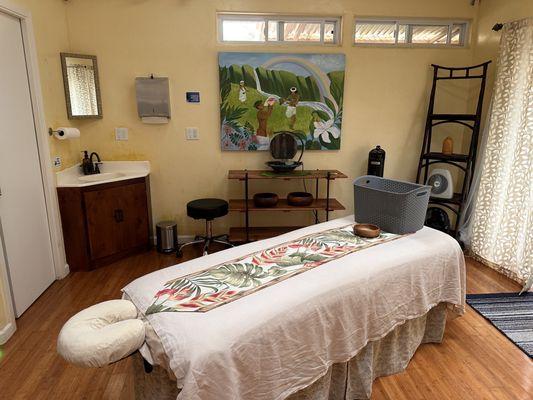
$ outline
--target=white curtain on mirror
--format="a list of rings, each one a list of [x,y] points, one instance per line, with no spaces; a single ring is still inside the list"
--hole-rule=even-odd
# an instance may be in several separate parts
[[[69,87],[72,115],[78,116],[83,115],[98,115],[98,110],[95,81],[94,70],[93,66],[81,65],[67,65],[67,75]]]
[[[498,67],[490,111],[483,141],[484,148],[476,183],[473,214],[462,233],[466,230],[471,250],[478,259],[521,283],[531,282],[533,271],[533,173],[532,169],[533,145],[533,17],[505,24],[502,34]]]

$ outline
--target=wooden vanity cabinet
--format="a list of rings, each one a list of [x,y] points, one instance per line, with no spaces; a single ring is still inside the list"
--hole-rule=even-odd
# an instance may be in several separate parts
[[[89,270],[110,263],[127,256],[150,248],[150,202],[148,177],[83,187],[70,187],[58,188],[58,195],[67,261],[72,271]]]

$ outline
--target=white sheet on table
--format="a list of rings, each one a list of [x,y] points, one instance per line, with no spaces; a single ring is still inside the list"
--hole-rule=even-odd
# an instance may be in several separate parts
[[[464,311],[465,285],[464,257],[457,242],[444,233],[425,227],[417,233],[351,254],[204,313],[173,312],[148,315],[147,319],[160,338],[182,392],[177,398],[210,400],[240,399],[267,400],[282,399],[307,386],[323,375],[331,364],[351,359],[367,342],[381,338],[396,326],[409,319],[419,317],[441,301],[456,305],[459,313]],[[305,228],[267,240],[252,243],[202,257],[148,274],[127,285],[123,290],[142,312],[152,303],[154,294],[169,280],[263,249],[312,233],[353,223],[353,215]]]

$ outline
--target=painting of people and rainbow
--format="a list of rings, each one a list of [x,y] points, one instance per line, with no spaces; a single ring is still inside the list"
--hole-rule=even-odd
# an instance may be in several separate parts
[[[270,139],[278,132],[285,131],[292,132],[303,140],[306,150],[340,150],[345,68],[345,56],[341,54],[292,54],[219,52],[221,144],[223,150],[237,150],[244,151],[269,150]]]

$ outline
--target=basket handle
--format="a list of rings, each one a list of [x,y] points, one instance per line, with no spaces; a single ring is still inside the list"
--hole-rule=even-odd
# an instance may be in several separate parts
[[[418,197],[423,196],[427,194],[427,191],[422,191],[424,192],[419,192],[415,195]]]

